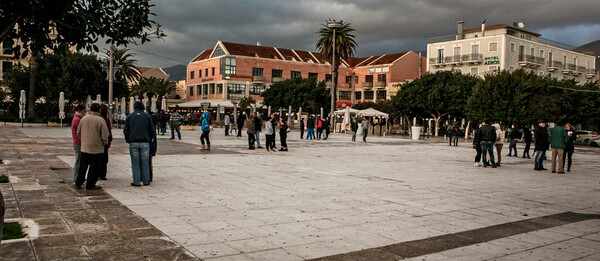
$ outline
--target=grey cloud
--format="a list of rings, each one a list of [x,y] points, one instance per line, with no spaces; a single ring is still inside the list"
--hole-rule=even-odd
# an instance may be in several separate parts
[[[317,38],[315,33],[328,18],[350,22],[356,30],[358,45],[357,56],[363,56],[412,50],[417,51],[426,49],[427,38],[456,33],[456,21],[465,20],[465,28],[479,27],[482,20],[487,18],[487,24],[510,23],[517,21],[524,21],[528,30],[544,33],[547,38],[575,45],[580,45],[600,38],[598,34],[600,22],[597,18],[597,1],[512,0],[504,1],[458,0],[410,0],[406,1],[390,0],[297,0],[293,1],[245,0],[200,1],[190,0],[152,0],[156,7],[152,10],[158,15],[154,19],[162,25],[169,36],[163,41],[155,41],[147,45],[134,48],[187,62],[204,49],[212,48],[217,40],[254,44],[259,40],[263,45],[308,50],[315,50],[314,44]],[[148,55],[138,53],[141,65],[163,67],[179,63]]]

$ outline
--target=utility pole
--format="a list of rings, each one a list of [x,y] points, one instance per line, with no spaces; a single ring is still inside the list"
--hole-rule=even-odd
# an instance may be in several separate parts
[[[113,106],[113,101],[112,103],[113,97],[113,82],[114,70],[113,66],[114,64],[113,57],[113,53],[114,45],[112,41],[111,42],[109,53],[109,84],[108,101],[109,105],[108,118],[112,120]]]

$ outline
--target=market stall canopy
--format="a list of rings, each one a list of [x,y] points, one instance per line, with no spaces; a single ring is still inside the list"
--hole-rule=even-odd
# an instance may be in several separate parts
[[[372,108],[367,108],[369,109],[360,110],[357,114],[360,116],[375,117],[379,117],[388,118],[389,115],[380,111],[376,110]]]
[[[234,106],[232,102],[227,100],[193,100],[191,101],[190,101],[174,105],[170,105],[169,108],[176,108],[174,107],[178,106],[181,108],[201,108],[203,103],[209,103],[211,108],[215,107],[220,106],[228,108],[233,108]],[[260,108],[262,105],[261,101],[256,103],[257,108]]]
[[[334,112],[334,114],[339,115],[344,115],[347,111],[347,109],[340,109],[342,110],[338,110]],[[356,109],[349,108],[348,110],[350,114],[356,114],[360,111]]]

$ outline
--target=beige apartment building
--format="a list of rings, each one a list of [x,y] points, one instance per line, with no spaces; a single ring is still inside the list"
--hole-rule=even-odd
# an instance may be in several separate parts
[[[595,66],[595,56],[577,51],[571,46],[542,38],[540,34],[524,30],[523,22],[512,26],[501,24],[486,26],[484,22],[480,28],[463,30],[464,21],[459,21],[456,35],[431,38],[427,46],[428,55],[427,72],[434,72],[444,70],[456,70],[484,77],[486,73],[490,73],[500,70],[513,70],[521,68],[533,71],[541,75],[548,75],[561,79],[574,79],[580,82],[593,81],[598,75]]]

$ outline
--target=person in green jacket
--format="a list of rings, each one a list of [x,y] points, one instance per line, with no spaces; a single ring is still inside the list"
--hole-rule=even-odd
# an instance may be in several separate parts
[[[561,126],[557,124],[550,131],[549,138],[552,151],[552,173],[556,173],[556,164],[558,160],[558,174],[565,174],[564,169],[564,161],[562,160],[565,148],[569,137],[565,129]]]

